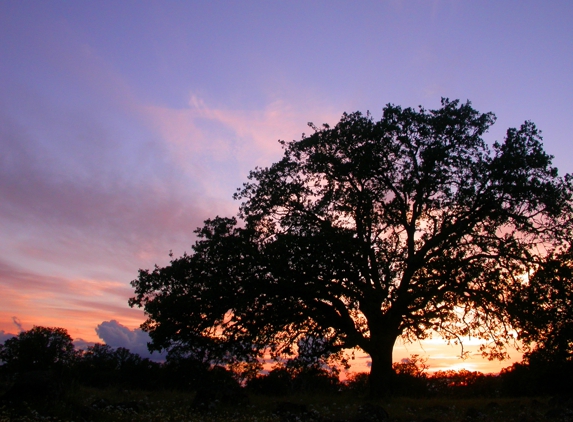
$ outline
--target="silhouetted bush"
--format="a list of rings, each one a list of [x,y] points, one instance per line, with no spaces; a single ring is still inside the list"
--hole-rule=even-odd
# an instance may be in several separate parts
[[[429,394],[435,396],[468,397],[492,397],[499,396],[501,392],[501,382],[499,376],[495,375],[487,375],[477,371],[470,371],[463,369],[458,371],[452,370],[438,371],[430,375],[427,380]]]
[[[338,377],[338,375],[322,368],[310,367],[299,371],[294,375],[293,382],[293,387],[295,391],[316,392],[323,392],[327,393],[339,390],[341,387]]]
[[[199,410],[206,411],[214,410],[220,405],[231,405],[236,406],[248,403],[248,398],[244,390],[236,379],[234,378],[232,373],[223,367],[216,366],[208,371],[205,378],[201,384],[197,389],[195,397],[193,401],[193,407]]]
[[[421,396],[427,394],[427,376],[426,371],[428,367],[427,364],[427,359],[421,358],[419,355],[415,354],[407,358],[403,359],[399,362],[395,362],[392,366],[394,373],[392,381],[392,391],[394,395],[411,396]]]
[[[87,348],[81,355],[76,364],[75,369],[76,375],[82,384],[90,386],[103,388],[117,383],[116,374],[118,367],[114,354],[114,350],[110,346],[103,344],[97,343]]]
[[[181,390],[182,391],[193,391],[199,388],[208,375],[209,365],[192,357],[179,356],[175,355],[169,355],[166,362],[162,365],[162,378],[165,388]]]
[[[556,396],[573,394],[573,362],[567,361],[533,361],[517,363],[505,369],[499,374],[502,394],[509,396],[528,396],[551,395]]]
[[[74,373],[77,380],[84,385],[101,388],[106,388],[112,386],[119,386],[127,388],[133,388],[156,389],[162,387],[160,372],[162,372],[161,364],[143,358],[125,348],[114,349],[110,346],[99,343],[89,347],[81,353],[74,367]]]
[[[409,374],[396,374],[393,379],[392,391],[393,395],[401,396],[416,397],[427,395],[428,391],[428,384],[426,376],[421,376],[417,377]]]
[[[265,375],[262,374],[250,380],[247,384],[247,389],[253,393],[274,396],[282,396],[291,393],[293,389],[293,381],[291,375],[291,373],[284,368],[275,368]]]
[[[274,369],[265,375],[260,375],[247,383],[247,389],[256,394],[276,396],[282,396],[298,392],[322,392],[327,393],[340,390],[342,387],[336,374],[324,369],[314,367],[304,368],[299,368],[295,371],[282,367]]]
[[[537,388],[533,383],[533,378],[529,366],[522,363],[514,363],[510,368],[505,368],[501,371],[499,376],[501,381],[501,394],[505,396],[515,397],[520,396],[531,396]]]
[[[364,372],[358,373],[351,373],[348,377],[343,384],[344,389],[352,392],[358,394],[363,394],[367,393],[368,389],[368,373]]]

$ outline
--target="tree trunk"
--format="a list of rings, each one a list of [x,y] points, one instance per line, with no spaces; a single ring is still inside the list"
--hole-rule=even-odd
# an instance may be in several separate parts
[[[369,377],[369,395],[374,398],[381,397],[386,397],[392,393],[392,384],[394,376],[394,372],[392,366],[392,356],[394,346],[397,336],[390,336],[378,340],[374,343],[370,353],[371,361],[371,369]]]

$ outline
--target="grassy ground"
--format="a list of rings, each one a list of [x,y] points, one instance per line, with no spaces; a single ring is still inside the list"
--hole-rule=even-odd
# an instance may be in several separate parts
[[[297,395],[281,398],[250,395],[245,405],[218,404],[208,411],[199,411],[192,406],[193,394],[167,391],[157,392],[132,391],[113,389],[101,390],[78,387],[67,392],[63,398],[57,401],[47,400],[33,404],[8,405],[0,403],[0,422],[13,421],[116,421],[120,422],[201,421],[209,422],[228,421],[284,422],[299,421],[358,421],[361,407],[367,402],[365,398],[349,393],[325,395]],[[573,413],[566,398],[559,400],[546,398],[500,399],[452,399],[442,398],[426,399],[394,398],[370,402],[385,409],[393,422],[432,421],[444,422],[499,421],[531,422],[538,421],[573,421]],[[278,414],[274,411],[280,402],[289,402],[294,412]],[[296,413],[306,407],[307,413]]]

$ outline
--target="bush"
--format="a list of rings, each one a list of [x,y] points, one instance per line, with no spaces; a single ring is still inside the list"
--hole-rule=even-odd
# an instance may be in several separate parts
[[[341,386],[339,381],[338,376],[322,368],[310,367],[297,372],[293,379],[293,386],[296,391],[315,392],[330,392],[338,390]]]
[[[293,388],[293,380],[290,372],[283,368],[275,368],[266,375],[260,375],[250,380],[247,384],[247,389],[257,394],[276,396],[283,396],[292,392]]]
[[[359,394],[364,394],[368,392],[368,382],[369,374],[365,372],[358,373],[353,373],[348,376],[347,380],[343,384],[346,390]]]
[[[231,405],[236,406],[248,403],[248,397],[239,383],[234,377],[232,373],[223,367],[216,366],[207,372],[206,377],[197,391],[192,406],[199,410],[212,410],[219,405]]]

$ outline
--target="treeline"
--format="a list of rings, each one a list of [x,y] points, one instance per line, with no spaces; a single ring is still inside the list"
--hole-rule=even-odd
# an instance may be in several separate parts
[[[67,384],[101,388],[117,387],[127,389],[197,391],[206,394],[212,391],[220,401],[226,394],[234,400],[243,393],[284,396],[299,392],[341,393],[349,392],[361,395],[368,393],[368,375],[364,373],[352,374],[341,382],[339,369],[317,361],[311,364],[304,364],[299,360],[286,361],[269,371],[261,371],[260,363],[241,364],[224,367],[210,364],[195,358],[172,354],[161,364],[137,355],[122,347],[115,349],[105,344],[97,344],[78,351],[64,328],[35,327],[0,345],[0,372],[4,393],[20,383],[32,383],[37,387],[54,390],[54,379]],[[533,352],[525,356],[524,362],[515,364],[495,375],[464,370],[456,371],[451,370],[429,373],[425,361],[416,355],[394,364],[393,391],[395,395],[417,397],[447,396],[456,397],[479,397],[559,395],[573,393],[573,363],[567,360],[558,360]],[[24,394],[34,394],[29,385],[19,385]]]
[[[444,397],[444,396],[465,398],[472,397],[513,397],[558,396],[569,395],[573,393],[573,385],[571,381],[573,374],[573,362],[566,360],[552,360],[538,359],[537,352],[532,352],[525,355],[522,363],[516,363],[504,369],[498,374],[484,374],[478,371],[460,370],[448,370],[429,373],[422,360],[415,356],[393,365],[395,372],[394,391],[396,395],[420,397]],[[366,376],[363,376],[362,384],[366,383]]]

